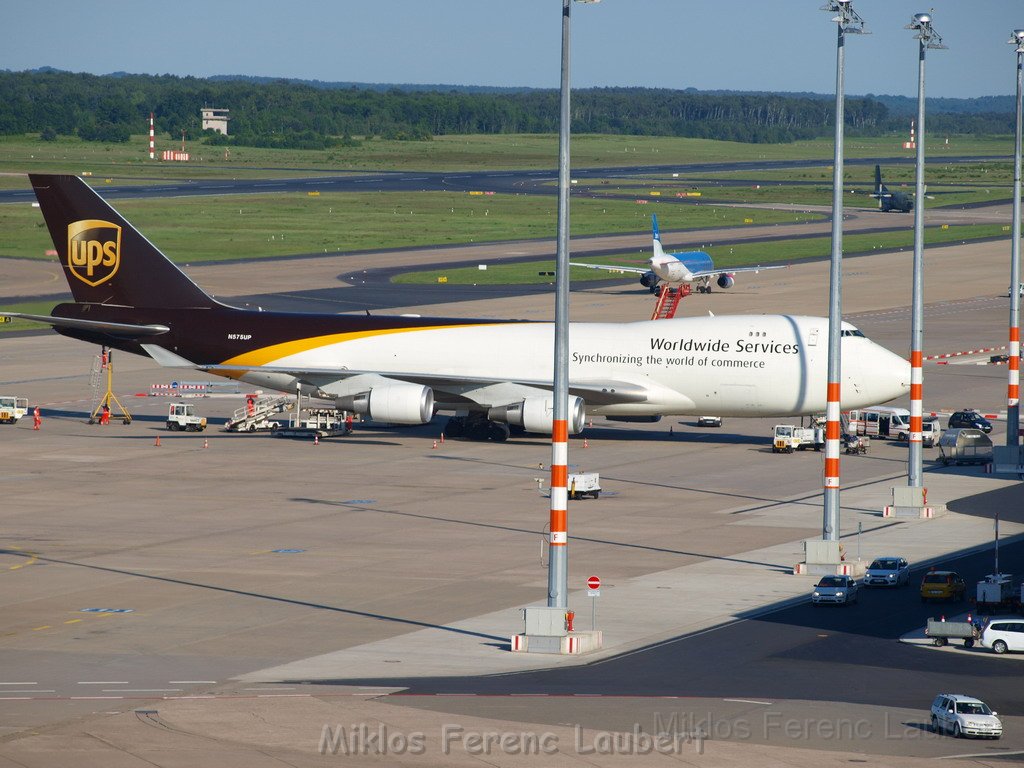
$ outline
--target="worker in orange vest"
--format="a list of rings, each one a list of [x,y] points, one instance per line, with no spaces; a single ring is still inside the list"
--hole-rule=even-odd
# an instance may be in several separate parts
[[[110,409],[108,404],[103,404],[102,411],[100,417],[100,425],[108,425],[110,421]]]
[[[41,414],[39,406],[35,406],[33,413],[33,430],[40,430],[41,426]]]

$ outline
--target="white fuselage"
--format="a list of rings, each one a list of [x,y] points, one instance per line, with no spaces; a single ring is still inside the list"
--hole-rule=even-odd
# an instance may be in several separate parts
[[[825,410],[828,327],[826,318],[774,315],[683,318],[631,323],[572,323],[569,331],[570,385],[632,384],[647,391],[643,402],[587,402],[587,412],[599,415],[711,414],[723,416],[774,416],[819,413]],[[550,387],[553,368],[553,325],[549,323],[496,324],[415,328],[365,334],[341,334],[310,340],[309,348],[265,362],[274,368],[373,370],[386,378],[390,372],[408,379],[416,373],[463,382],[456,385],[432,384],[439,402],[447,391],[489,406],[508,403]],[[843,410],[887,402],[909,392],[910,364],[843,323],[841,406]],[[257,383],[268,384],[267,378],[253,379]]]

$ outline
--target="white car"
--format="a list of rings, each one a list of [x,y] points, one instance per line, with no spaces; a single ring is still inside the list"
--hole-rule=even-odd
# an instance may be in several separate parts
[[[697,426],[702,427],[722,427],[722,418],[719,416],[711,416],[705,415],[703,416],[699,416],[697,420]]]
[[[961,694],[938,694],[931,705],[931,727],[933,731],[947,731],[957,738],[968,736],[976,736],[999,739],[1002,734],[1002,724],[996,714],[981,700]]]
[[[878,557],[867,567],[863,583],[864,587],[881,586],[892,586],[897,587],[909,584],[910,572],[908,561],[901,557]]]
[[[982,646],[990,648],[996,653],[1001,654],[1010,651],[1024,651],[1024,620],[992,620],[985,626],[980,639]]]
[[[845,605],[858,602],[858,582],[852,577],[847,575],[823,576],[814,589],[811,596],[811,602],[816,605],[829,603],[834,604]]]

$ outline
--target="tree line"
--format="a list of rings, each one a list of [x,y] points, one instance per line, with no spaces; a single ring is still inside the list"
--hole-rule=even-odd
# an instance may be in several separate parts
[[[96,141],[128,141],[130,135],[147,132],[150,111],[156,114],[159,131],[196,140],[202,136],[200,111],[203,106],[230,109],[230,137],[207,133],[206,141],[215,144],[319,149],[358,142],[354,137],[423,140],[450,134],[504,134],[557,133],[560,95],[553,89],[494,92],[460,89],[430,91],[350,87],[327,88],[291,81],[208,79],[162,75],[94,75],[46,70],[27,72],[0,72],[0,135],[39,133],[44,140],[63,135]],[[833,101],[813,96],[708,92],[637,88],[592,88],[572,91],[572,131],[580,133],[698,137],[754,143],[779,143],[833,135]],[[853,135],[906,134],[907,118],[875,97],[849,98],[844,109],[846,128]],[[969,113],[952,110],[929,114],[929,130],[955,134],[1006,134],[1014,132],[1013,113]]]

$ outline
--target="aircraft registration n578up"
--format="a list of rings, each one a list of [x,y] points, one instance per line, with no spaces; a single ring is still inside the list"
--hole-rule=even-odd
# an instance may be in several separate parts
[[[427,423],[438,410],[453,413],[446,434],[504,441],[511,425],[546,434],[552,430],[553,323],[535,321],[263,312],[230,307],[207,295],[83,181],[75,176],[31,174],[30,178],[75,301],[56,306],[50,316],[4,313],[45,322],[69,337],[151,357],[162,365],[193,368],[283,392],[302,391],[380,421],[403,424]],[[827,319],[787,315],[754,315],[691,318],[627,323],[572,323],[570,329],[570,431],[581,432],[587,414],[639,420],[664,415],[782,416],[823,412],[826,404]],[[842,407],[853,408],[884,403],[909,391],[909,364],[843,323]]]

